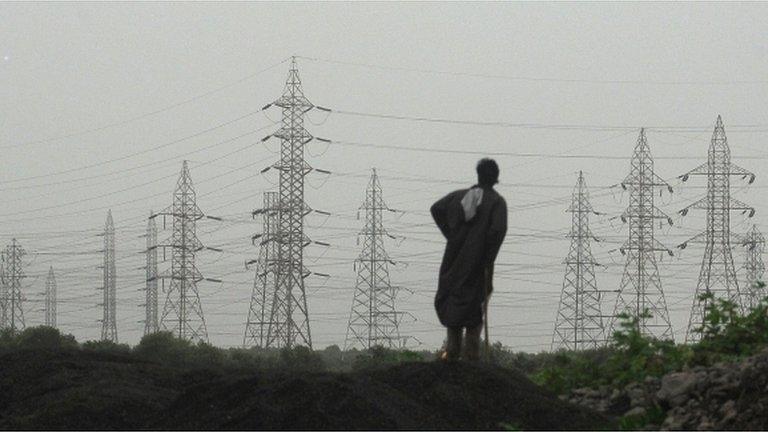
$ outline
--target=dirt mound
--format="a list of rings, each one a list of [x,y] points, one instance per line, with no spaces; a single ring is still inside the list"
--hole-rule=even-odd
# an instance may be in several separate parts
[[[183,393],[169,409],[168,415],[157,427],[173,429],[501,429],[503,424],[522,429],[593,429],[607,426],[608,421],[596,413],[565,403],[533,384],[519,372],[486,365],[430,363],[409,363],[384,369],[345,374],[311,374],[258,376],[209,382],[192,387]]]
[[[140,428],[153,418],[158,411],[171,403],[177,393],[178,383],[171,374],[164,373],[163,368],[121,356],[82,351],[74,349],[61,351],[33,350],[24,350],[3,355],[0,362],[0,429],[100,429],[106,427],[117,429],[131,429]]]
[[[0,429],[242,429],[499,429],[505,424],[522,429],[592,429],[604,427],[610,423],[600,414],[561,401],[533,384],[519,372],[492,366],[433,363],[411,363],[380,369],[347,373],[318,373],[257,370],[233,372],[198,370],[191,372],[136,359],[129,354],[109,354],[77,349],[61,350],[24,350],[0,356]]]

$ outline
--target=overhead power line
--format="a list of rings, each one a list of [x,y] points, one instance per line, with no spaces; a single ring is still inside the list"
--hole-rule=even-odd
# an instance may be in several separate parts
[[[401,115],[400,114],[373,113],[358,111],[342,110],[323,108],[333,113],[351,116],[429,123],[435,123],[509,128],[562,130],[569,131],[575,130],[592,131],[623,131],[636,130],[643,127],[647,130],[658,131],[662,130],[684,132],[699,132],[707,130],[706,126],[679,126],[659,125],[653,126],[631,125],[602,125],[580,124],[560,124],[534,123],[530,122],[522,123],[499,121],[485,121],[462,119],[453,119],[434,117]],[[768,125],[759,125],[736,125],[731,127],[737,129],[747,129],[752,131],[756,129],[762,132],[768,129]]]
[[[642,85],[660,85],[664,86],[685,85],[712,85],[716,86],[739,85],[754,85],[767,84],[768,80],[730,80],[726,81],[710,80],[623,80],[564,78],[504,75],[500,74],[488,74],[420,68],[390,66],[378,64],[335,60],[315,57],[297,56],[302,59],[317,62],[382,70],[387,71],[443,75],[459,77],[466,77],[486,79],[496,79],[514,81],[537,82],[549,82],[595,84]]]
[[[288,57],[278,62],[235,81],[205,92],[155,110],[117,121],[92,128],[85,129],[43,139],[27,141],[20,143],[0,146],[1,149],[33,145],[53,142],[97,132],[135,122],[165,112],[201,99],[229,88],[251,79],[280,65],[286,62]]]

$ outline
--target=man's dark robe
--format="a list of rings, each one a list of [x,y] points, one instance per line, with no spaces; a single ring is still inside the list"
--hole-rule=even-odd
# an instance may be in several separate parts
[[[447,244],[440,269],[438,288],[435,300],[435,306],[440,322],[447,327],[465,327],[472,328],[482,324],[483,314],[482,307],[486,294],[486,289],[491,292],[494,261],[507,231],[507,209],[505,200],[491,187],[483,187],[483,196],[474,216],[469,221],[465,221],[465,212],[460,201],[470,189],[464,189],[453,192],[436,202],[431,208],[431,213],[437,225],[447,240]]]

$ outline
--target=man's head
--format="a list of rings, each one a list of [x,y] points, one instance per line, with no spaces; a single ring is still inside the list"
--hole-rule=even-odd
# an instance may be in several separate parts
[[[498,183],[499,172],[499,168],[497,164],[493,159],[487,158],[483,158],[478,163],[476,167],[478,178],[478,182],[480,186],[492,186]]]

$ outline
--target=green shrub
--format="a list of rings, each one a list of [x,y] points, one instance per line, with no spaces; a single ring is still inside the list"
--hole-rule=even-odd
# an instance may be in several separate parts
[[[666,411],[657,405],[654,405],[648,409],[644,415],[636,416],[624,416],[619,419],[619,430],[625,431],[646,430],[650,427],[657,428],[663,423],[666,418]]]
[[[130,354],[131,350],[127,344],[121,344],[110,341],[104,340],[97,341],[88,341],[82,344],[82,348],[85,350],[114,354],[122,354],[120,355]]]
[[[637,318],[630,318],[626,313],[618,316],[621,320],[619,330],[615,331],[612,337],[612,352],[606,364],[606,373],[610,379],[609,384],[620,386],[633,382],[641,381],[648,376],[658,377],[673,371],[679,370],[691,359],[691,351],[686,347],[676,346],[673,341],[656,339],[642,334]],[[650,315],[646,312],[642,318],[650,318]]]
[[[241,348],[231,348],[226,351],[225,357],[227,366],[239,369],[246,369],[250,370],[262,368],[266,366],[265,357],[264,359],[265,354],[256,348],[245,349]]]
[[[715,299],[711,293],[706,293],[699,298],[705,302],[705,313],[703,324],[700,328],[695,329],[701,336],[700,342],[692,347],[694,354],[693,363],[706,365],[721,361],[729,361],[755,354],[762,348],[768,345],[768,298],[761,301],[752,309],[743,314],[740,309],[733,301],[721,299]]]
[[[543,365],[539,367],[537,371],[531,374],[532,381],[558,394],[562,394],[574,388],[599,385],[607,383],[605,372],[602,367],[605,363],[604,356],[606,351],[602,350],[575,352],[562,350],[543,359]]]
[[[298,346],[291,349],[286,348],[280,349],[278,360],[276,366],[281,369],[296,371],[318,372],[327,370],[325,363],[319,354],[304,346]]]
[[[24,330],[15,336],[18,348],[45,349],[51,349],[74,348],[78,348],[78,344],[73,335],[62,335],[58,329],[52,327],[43,326],[31,327]]]
[[[138,357],[145,360],[168,364],[174,364],[185,363],[188,352],[192,349],[192,344],[188,340],[177,338],[170,332],[158,332],[145,335],[133,349],[134,354]]]
[[[425,357],[420,353],[407,350],[399,350],[391,349],[380,346],[375,346],[358,355],[353,361],[352,366],[352,370],[359,370],[373,368],[385,367],[407,362],[423,361]]]

